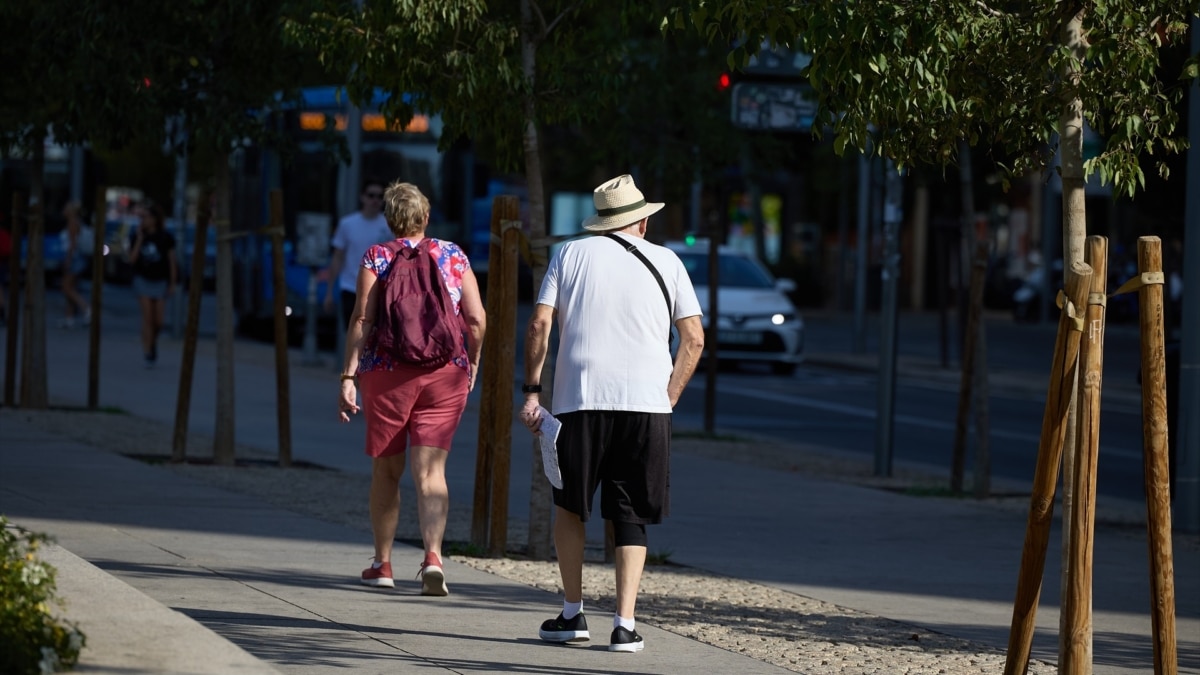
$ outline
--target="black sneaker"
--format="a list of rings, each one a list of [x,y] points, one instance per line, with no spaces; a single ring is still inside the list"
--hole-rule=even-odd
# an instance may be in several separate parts
[[[617,626],[612,633],[608,650],[614,652],[628,652],[630,653],[642,651],[644,647],[644,643],[642,638],[635,630],[631,631],[623,627]]]
[[[539,631],[539,637],[544,641],[562,643],[588,641],[590,637],[585,617],[581,612],[570,620],[564,619],[561,612],[556,618],[543,622]]]

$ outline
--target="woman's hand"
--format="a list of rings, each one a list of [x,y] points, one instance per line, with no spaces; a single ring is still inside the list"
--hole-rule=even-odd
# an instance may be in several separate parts
[[[474,363],[468,363],[468,392],[473,391],[474,385],[475,385],[478,373],[478,365]]]
[[[341,381],[341,390],[338,403],[340,421],[347,424],[350,420],[350,415],[359,413],[359,407],[356,401],[357,395],[355,383],[353,379],[345,379]]]

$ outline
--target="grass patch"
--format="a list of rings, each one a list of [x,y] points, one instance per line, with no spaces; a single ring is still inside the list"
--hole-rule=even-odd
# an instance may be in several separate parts
[[[51,406],[48,410],[68,412],[92,412],[108,414],[130,416],[130,412],[118,406],[100,406],[94,409],[84,406]]]
[[[666,565],[673,565],[674,563],[670,559],[673,554],[673,550],[667,549],[663,549],[647,553],[646,564],[659,566]]]
[[[452,556],[458,556],[476,558],[484,558],[489,557],[485,549],[470,542],[444,542],[443,548],[445,555]]]
[[[924,485],[926,486],[909,486],[898,490],[903,494],[910,496],[925,497],[965,498],[971,495],[966,491],[956,491],[947,486]]]
[[[233,466],[239,468],[280,468],[278,459],[253,458],[235,458]],[[126,457],[151,465],[167,465],[175,463],[170,455],[156,454],[121,453]],[[312,470],[331,471],[335,469],[306,461],[293,459],[290,468]],[[189,457],[178,463],[199,466],[218,466],[212,457]]]

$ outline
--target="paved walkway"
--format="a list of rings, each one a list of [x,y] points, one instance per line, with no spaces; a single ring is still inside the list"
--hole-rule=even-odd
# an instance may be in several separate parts
[[[47,555],[60,569],[59,586],[91,641],[80,671],[114,673],[321,673],[337,668],[363,672],[430,671],[556,673],[768,673],[778,668],[654,628],[653,616],[638,617],[648,648],[634,657],[605,652],[608,617],[596,616],[591,646],[564,648],[538,642],[535,626],[554,612],[558,597],[448,562],[453,595],[441,600],[416,595],[416,582],[383,593],[357,585],[355,577],[372,553],[365,534],[277,508],[40,429],[22,420],[20,410],[0,410],[0,511],[24,527],[51,533],[60,544]],[[673,518],[652,533],[654,547],[672,551],[672,560],[1004,648],[1025,516],[964,501],[922,499],[679,453],[673,462]],[[1096,673],[1145,673],[1151,661],[1146,541],[1140,528],[1100,528],[1095,546]],[[165,340],[157,370],[143,370],[136,341],[136,317],[117,293],[106,313],[101,375],[101,403],[151,421],[171,422],[177,390],[179,345]],[[292,352],[291,398],[295,458],[347,471],[366,472],[361,424],[334,424],[334,367],[304,366]],[[270,451],[275,447],[275,383],[269,347],[237,344],[237,442]],[[1176,546],[1176,594],[1181,672],[1200,673],[1200,549],[1190,537]],[[51,398],[59,405],[86,401],[86,332],[49,331]],[[450,460],[451,492],[462,500],[472,493],[479,393],[473,394]],[[191,431],[211,435],[215,418],[215,362],[211,343],[202,340],[193,395]],[[1035,657],[1055,661],[1058,587],[1056,527],[1035,640]],[[528,444],[514,443],[511,515],[519,517],[528,510]],[[421,551],[398,545],[393,566],[400,578],[420,564]],[[130,453],[166,454],[168,447],[130,447]]]

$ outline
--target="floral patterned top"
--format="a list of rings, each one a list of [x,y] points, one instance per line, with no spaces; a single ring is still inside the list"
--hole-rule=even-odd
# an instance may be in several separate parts
[[[429,238],[432,243],[430,253],[434,256],[453,303],[455,314],[461,316],[460,304],[462,295],[463,276],[470,268],[470,262],[464,251],[456,244],[452,242]],[[386,353],[376,354],[371,341],[364,337],[358,372],[377,371],[390,371],[396,369],[396,362]],[[377,279],[386,274],[393,260],[393,253],[384,244],[376,244],[367,249],[361,261],[361,266],[373,272]],[[466,335],[464,330],[463,351],[451,361],[465,370],[470,370],[467,354]],[[415,247],[415,243],[400,237],[402,245],[409,248]]]

